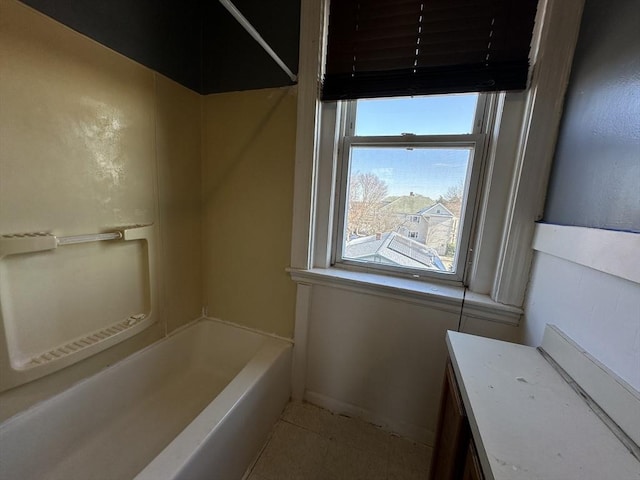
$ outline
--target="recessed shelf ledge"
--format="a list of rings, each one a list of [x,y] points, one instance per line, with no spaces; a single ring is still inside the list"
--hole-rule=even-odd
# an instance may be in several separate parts
[[[288,268],[287,270],[295,282],[302,284],[320,285],[335,288],[339,288],[366,294],[381,296],[398,299],[407,302],[415,303],[448,312],[460,314],[464,297],[463,315],[484,320],[514,325],[518,325],[523,312],[522,308],[501,304],[494,301],[489,296],[468,291],[464,294],[464,287],[412,279],[388,276],[375,273],[346,270],[337,268],[324,268],[300,269]]]
[[[40,366],[56,360],[64,358],[86,348],[91,347],[113,337],[113,338],[144,321],[149,316],[145,313],[141,313],[132,315],[126,319],[105,327],[79,338],[74,339],[62,345],[57,346],[30,358],[21,365],[17,365],[17,369],[22,370]]]
[[[68,236],[57,236],[49,232],[35,232],[0,235],[0,261],[5,261],[5,257],[57,250],[60,246],[65,250],[73,245],[95,242],[114,242],[141,241],[146,243],[144,253],[147,272],[143,275],[145,284],[140,286],[141,295],[146,296],[144,300],[146,311],[133,313],[126,318],[104,318],[101,327],[84,333],[77,337],[67,339],[63,331],[59,338],[43,350],[23,352],[20,345],[23,339],[7,336],[7,311],[0,309],[0,341],[12,347],[0,350],[0,392],[7,390],[47,375],[78,362],[131,337],[157,322],[157,288],[155,278],[155,246],[156,230],[152,224],[125,226],[112,231]],[[67,321],[61,315],[57,315],[57,321]],[[42,321],[52,321],[48,316],[42,316]]]

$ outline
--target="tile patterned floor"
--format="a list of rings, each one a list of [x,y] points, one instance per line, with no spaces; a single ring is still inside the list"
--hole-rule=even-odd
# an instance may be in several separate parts
[[[426,479],[431,456],[431,448],[391,434],[360,420],[333,414],[325,410],[306,403],[289,403],[274,429],[271,437],[254,466],[247,480],[409,480]]]

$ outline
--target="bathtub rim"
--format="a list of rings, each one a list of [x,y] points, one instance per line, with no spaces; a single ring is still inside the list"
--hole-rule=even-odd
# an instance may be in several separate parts
[[[231,322],[218,319],[213,317],[201,316],[175,329],[158,339],[138,350],[130,354],[123,357],[101,369],[71,384],[62,390],[31,405],[24,410],[20,411],[0,422],[0,431],[10,426],[13,422],[18,421],[24,416],[28,416],[31,412],[36,410],[46,403],[67,394],[73,390],[79,388],[84,384],[90,382],[96,376],[113,370],[122,365],[122,363],[132,361],[146,352],[178,335],[184,331],[202,322],[212,322],[243,330],[279,341],[287,343],[293,346],[295,340],[288,338],[279,336],[275,334],[262,331]],[[243,367],[238,374],[245,368]]]
[[[235,408],[248,399],[253,391],[260,388],[266,376],[270,374],[278,374],[270,370],[281,361],[286,363],[287,357],[290,371],[292,356],[292,342],[274,342],[263,344],[247,363],[225,387],[184,429],[131,480],[169,480],[179,477],[192,460],[200,453],[200,448],[222,428],[225,421],[231,417]],[[291,394],[291,386],[289,377],[288,382],[288,398]],[[253,459],[246,466],[250,467]],[[253,457],[260,453],[256,451]],[[287,404],[285,400],[282,407]]]

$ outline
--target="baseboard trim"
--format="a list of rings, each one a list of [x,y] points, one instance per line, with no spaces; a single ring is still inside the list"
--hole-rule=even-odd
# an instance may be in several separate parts
[[[399,422],[385,417],[377,413],[358,406],[329,397],[319,393],[306,390],[305,395],[305,400],[310,403],[328,410],[335,413],[358,418],[380,427],[384,430],[432,447],[434,446],[435,438],[435,432],[422,427],[404,422]]]

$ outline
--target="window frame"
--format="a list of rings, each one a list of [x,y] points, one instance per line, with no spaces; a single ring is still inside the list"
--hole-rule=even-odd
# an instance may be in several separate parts
[[[336,157],[330,160],[337,164],[335,195],[335,213],[333,217],[333,241],[331,247],[330,266],[363,271],[379,271],[379,273],[424,280],[434,280],[462,284],[468,269],[472,236],[481,190],[482,173],[487,162],[487,154],[495,117],[489,113],[496,103],[497,94],[479,92],[471,133],[463,134],[454,134],[374,136],[355,136],[355,126],[357,107],[357,100],[342,101],[336,131],[338,147],[332,154]],[[343,251],[347,206],[351,148],[360,146],[374,147],[457,148],[470,148],[469,166],[465,182],[468,187],[464,194],[464,210],[460,220],[458,239],[459,244],[453,262],[455,268],[453,272],[436,271],[375,263],[346,258]],[[328,162],[330,158],[323,158]]]
[[[516,315],[523,302],[531,259],[531,242],[536,220],[541,218],[549,172],[562,111],[564,93],[569,77],[585,0],[540,0],[532,44],[530,86],[526,91],[500,94],[494,114],[502,121],[489,148],[489,161],[482,183],[483,191],[468,278],[464,283],[468,288],[465,307],[481,317],[489,315],[494,321]],[[298,284],[299,303],[296,312],[296,331],[305,332],[304,300],[309,294],[311,284],[342,285],[372,293],[431,298],[428,291],[441,298],[443,305],[449,303],[443,287],[430,287],[428,283],[363,274],[330,268],[330,249],[332,230],[327,220],[333,216],[335,166],[325,161],[325,152],[336,147],[335,128],[340,107],[335,102],[319,102],[320,81],[322,74],[328,13],[328,0],[301,0],[300,44],[293,215],[290,274]]]

